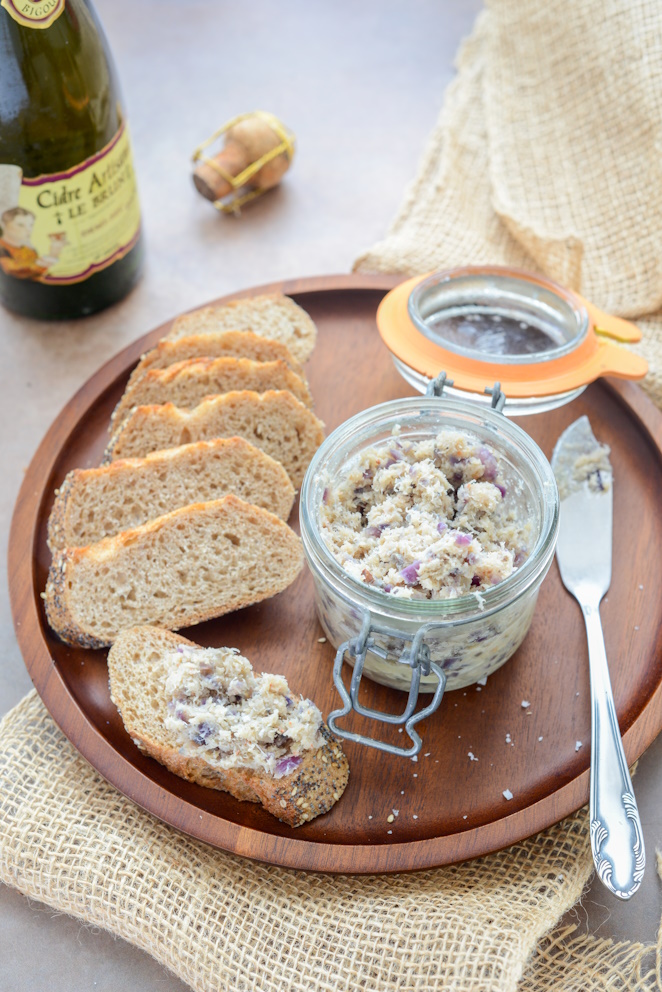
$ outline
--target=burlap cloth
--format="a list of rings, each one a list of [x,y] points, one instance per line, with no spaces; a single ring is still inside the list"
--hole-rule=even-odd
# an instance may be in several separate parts
[[[553,928],[579,897],[592,872],[586,810],[505,852],[464,864],[409,875],[362,878],[321,876],[255,864],[196,843],[145,813],[115,791],[71,747],[32,692],[0,724],[0,878],[32,898],[124,937],[147,951],[199,992],[350,990],[485,992],[662,988],[662,936],[656,945],[620,943]],[[458,70],[415,180],[386,239],[358,260],[360,269],[412,273],[468,262],[508,263],[546,273],[614,313],[637,318],[645,332],[644,351],[653,369],[646,388],[662,404],[662,316],[654,314],[662,307],[662,6],[655,0],[493,0],[459,54]]]
[[[655,0],[489,0],[457,59],[458,75],[446,92],[443,107],[415,178],[386,237],[357,261],[357,270],[415,274],[467,263],[507,264],[538,272],[577,290],[608,312],[636,319],[645,336],[640,349],[652,370],[643,387],[662,406],[662,6]]]
[[[107,784],[70,745],[33,691],[0,724],[0,878],[27,895],[93,925],[101,926],[146,950],[198,992],[355,992],[442,992],[594,990],[659,987],[659,947],[624,944],[558,932],[537,943],[579,897],[592,869],[585,810],[530,840],[495,855],[455,866],[401,876],[350,877],[309,874],[252,863],[193,841],[145,813]]]

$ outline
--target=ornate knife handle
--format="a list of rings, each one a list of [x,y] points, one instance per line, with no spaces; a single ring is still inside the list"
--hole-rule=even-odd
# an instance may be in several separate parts
[[[645,862],[644,842],[639,814],[623,749],[610,682],[603,634],[598,603],[581,605],[587,632],[591,681],[591,713],[590,830],[592,851],[597,873],[607,888],[619,898],[627,900],[639,889],[644,874]]]

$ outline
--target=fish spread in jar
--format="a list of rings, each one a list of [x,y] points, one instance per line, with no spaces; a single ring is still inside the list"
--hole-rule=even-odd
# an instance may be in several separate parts
[[[511,495],[513,477],[506,478],[498,454],[487,445],[458,431],[444,430],[435,437],[418,441],[400,437],[398,432],[384,442],[366,449],[348,464],[347,471],[325,488],[319,521],[321,536],[331,553],[346,572],[355,579],[397,597],[411,599],[453,599],[471,592],[479,594],[508,578],[529,556],[530,522],[522,517],[520,502]]]

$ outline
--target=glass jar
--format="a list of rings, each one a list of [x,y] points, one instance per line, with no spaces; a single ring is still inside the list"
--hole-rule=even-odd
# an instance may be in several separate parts
[[[486,405],[484,389],[497,380],[508,399],[506,415],[516,416],[546,412],[577,398],[589,383],[606,374],[637,380],[648,371],[644,360],[615,343],[640,341],[641,333],[632,323],[604,312],[578,294],[536,274],[490,265],[461,267],[405,280],[384,296],[377,310],[377,326],[399,372],[413,388],[425,393],[430,381],[444,371],[448,378],[446,395]]]
[[[471,402],[443,397],[397,399],[363,411],[340,426],[321,444],[306,473],[301,492],[300,513],[302,543],[315,585],[317,614],[328,639],[336,648],[358,635],[367,614],[373,623],[399,633],[405,641],[411,641],[421,626],[435,623],[424,639],[431,659],[445,672],[447,690],[459,689],[494,673],[517,650],[529,629],[541,584],[553,559],[558,530],[559,498],[552,468],[540,449],[522,429],[495,410],[479,408]],[[482,592],[471,592],[453,599],[434,600],[402,599],[353,578],[339,565],[320,535],[320,513],[326,488],[346,472],[346,466],[366,449],[381,444],[394,434],[394,427],[400,442],[429,440],[443,430],[457,431],[492,449],[498,457],[511,499],[517,499],[517,514],[530,521],[532,538],[528,558],[506,580]],[[404,643],[397,637],[376,633],[365,659],[364,674],[380,684],[408,691],[412,680],[412,667],[398,662]],[[420,691],[435,692],[439,681],[434,674],[421,676]]]

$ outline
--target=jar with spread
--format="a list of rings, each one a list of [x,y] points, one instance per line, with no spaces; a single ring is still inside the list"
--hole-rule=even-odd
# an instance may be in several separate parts
[[[329,715],[329,727],[344,737],[405,756],[414,756],[422,745],[413,725],[436,710],[444,692],[483,680],[513,656],[530,627],[540,587],[554,556],[559,516],[558,492],[549,462],[531,438],[505,415],[517,415],[547,412],[576,398],[588,384],[606,373],[635,380],[646,374],[646,362],[617,342],[635,342],[642,336],[634,324],[603,312],[584,298],[538,275],[498,266],[465,266],[403,281],[383,297],[376,314],[378,330],[403,378],[427,397],[396,400],[365,411],[346,422],[325,440],[310,464],[301,492],[300,515],[304,550],[314,578],[318,616],[330,642],[337,648],[333,677],[344,707]],[[377,721],[404,725],[414,745],[409,750],[340,729],[335,722],[352,710]],[[409,694],[404,713],[396,715],[368,709],[358,701],[362,675]],[[344,659],[354,667],[349,692],[341,678]],[[416,712],[418,691],[434,693],[431,703]]]
[[[327,637],[336,648],[358,636],[368,617],[372,631],[362,670],[370,679],[407,692],[412,682],[412,666],[401,661],[403,648],[423,626],[426,655],[444,673],[447,690],[462,688],[491,674],[513,655],[529,629],[539,590],[554,555],[559,519],[557,486],[549,463],[534,441],[501,413],[463,400],[433,397],[415,397],[389,402],[362,412],[334,431],[316,452],[303,484],[300,510],[302,541],[315,584],[317,612]],[[432,671],[420,677],[420,691],[435,692],[440,679]]]

